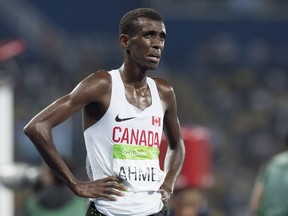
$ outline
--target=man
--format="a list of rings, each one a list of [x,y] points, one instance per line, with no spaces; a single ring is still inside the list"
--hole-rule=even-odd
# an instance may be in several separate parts
[[[184,188],[179,190],[173,194],[172,201],[170,205],[172,216],[199,216],[201,212],[201,208],[203,204],[203,196],[199,190],[192,188]]]
[[[92,201],[86,215],[140,215],[167,215],[165,205],[174,189],[174,185],[182,167],[185,151],[177,115],[175,96],[172,87],[163,80],[158,78],[152,79],[146,76],[148,71],[156,69],[159,64],[165,41],[166,31],[161,15],[156,10],[145,8],[139,8],[126,13],[120,21],[120,35],[119,39],[124,52],[124,63],[119,69],[110,71],[100,70],[84,79],[71,93],[57,100],[37,115],[25,126],[24,131],[34,144],[48,165],[61,180],[77,195],[88,198]],[[83,125],[85,142],[93,180],[86,182],[76,179],[58,154],[53,141],[51,133],[51,129],[62,122],[81,109],[83,109]],[[169,143],[169,149],[166,155],[165,168],[164,172],[159,169],[158,155],[162,132],[162,125]]]
[[[63,216],[80,215],[84,215],[86,211],[87,205],[87,200],[74,195],[71,190],[68,189],[50,170],[45,163],[42,163],[39,170],[40,171],[38,181],[33,185],[33,190],[25,197],[24,206],[24,214],[22,215],[29,216]],[[65,162],[73,172],[74,165],[70,159],[64,159]]]
[[[250,208],[251,212],[258,216],[288,216],[288,150],[277,154],[266,164],[261,168],[259,173],[256,179],[255,184],[253,188],[250,200]],[[285,141],[288,147],[288,134]]]

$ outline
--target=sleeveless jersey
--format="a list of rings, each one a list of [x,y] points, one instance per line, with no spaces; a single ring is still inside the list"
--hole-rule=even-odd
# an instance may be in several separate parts
[[[264,187],[264,191],[261,200],[257,216],[288,216],[288,192],[287,194],[288,188],[288,151],[277,154],[273,157],[266,166],[262,168],[258,176],[256,181],[263,183]]]
[[[117,176],[124,180],[123,183],[128,189],[123,197],[117,197],[117,201],[109,201],[106,199],[92,199],[95,203],[97,209],[104,214],[109,216],[114,215],[120,216],[123,215],[140,216],[149,215],[160,211],[163,206],[161,199],[161,194],[157,191],[164,181],[165,173],[159,168],[159,151],[163,128],[163,119],[164,113],[156,85],[153,79],[147,77],[147,83],[151,93],[152,102],[150,106],[142,110],[129,103],[126,98],[125,93],[125,88],[119,70],[113,70],[108,73],[111,75],[112,85],[110,104],[104,116],[96,123],[84,131],[84,135],[88,158],[94,180],[110,176]]]

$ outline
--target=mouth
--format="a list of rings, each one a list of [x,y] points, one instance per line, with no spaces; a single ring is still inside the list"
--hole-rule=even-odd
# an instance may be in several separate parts
[[[156,54],[150,54],[147,56],[147,60],[148,58],[151,62],[158,63],[160,60],[160,55]]]

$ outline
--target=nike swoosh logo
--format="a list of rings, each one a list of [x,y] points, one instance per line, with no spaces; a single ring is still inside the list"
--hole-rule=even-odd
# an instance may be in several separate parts
[[[115,118],[116,123],[117,122],[121,122],[129,120],[136,118],[136,117],[122,118],[119,117],[119,113]]]

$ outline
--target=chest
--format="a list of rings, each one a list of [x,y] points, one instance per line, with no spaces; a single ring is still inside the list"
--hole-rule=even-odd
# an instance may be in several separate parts
[[[152,99],[151,92],[148,85],[144,87],[140,88],[135,88],[131,86],[127,85],[124,85],[125,95],[127,102],[141,110],[143,110],[152,105]]]

